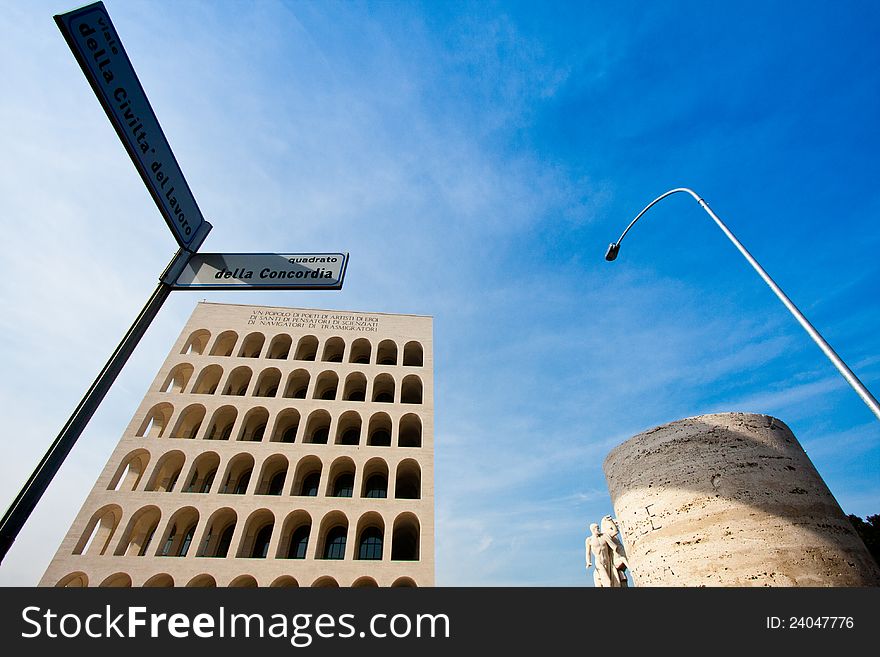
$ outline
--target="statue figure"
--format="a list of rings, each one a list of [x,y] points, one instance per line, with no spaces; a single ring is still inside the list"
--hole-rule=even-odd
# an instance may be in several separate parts
[[[585,541],[586,567],[588,571],[595,561],[593,577],[595,587],[627,587],[628,583],[625,572],[628,568],[628,562],[622,545],[619,539],[619,530],[616,523],[610,515],[602,517],[601,524],[594,523],[590,524],[590,534]]]

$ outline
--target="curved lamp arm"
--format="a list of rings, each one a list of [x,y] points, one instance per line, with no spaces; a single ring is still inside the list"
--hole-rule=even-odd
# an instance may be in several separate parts
[[[880,404],[832,348],[742,244],[696,192],[688,188],[675,188],[656,198],[641,211],[630,223],[623,232],[617,242],[610,244],[604,259],[611,261],[615,260],[619,252],[621,242],[631,228],[650,208],[666,197],[676,193],[683,192],[692,196],[715,222],[790,312],[877,418],[880,419]]]

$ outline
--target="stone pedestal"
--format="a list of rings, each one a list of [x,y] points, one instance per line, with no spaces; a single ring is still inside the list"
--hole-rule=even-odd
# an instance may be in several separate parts
[[[880,586],[880,570],[788,426],[769,416],[728,412],[680,420],[641,433],[615,448],[605,460],[604,469],[636,586]]]

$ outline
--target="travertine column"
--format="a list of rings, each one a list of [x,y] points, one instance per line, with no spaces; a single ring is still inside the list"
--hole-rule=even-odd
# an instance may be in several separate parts
[[[880,570],[791,431],[783,422],[766,415],[723,413],[684,419],[640,433],[614,449],[605,460],[604,467],[615,511],[622,529],[633,577],[636,586],[880,586]]]

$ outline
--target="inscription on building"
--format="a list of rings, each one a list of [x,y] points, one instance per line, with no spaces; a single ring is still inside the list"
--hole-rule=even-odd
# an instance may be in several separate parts
[[[248,320],[248,325],[285,328],[320,329],[335,331],[346,331],[377,332],[379,328],[379,316],[361,315],[315,311],[296,311],[265,309],[253,309]]]

